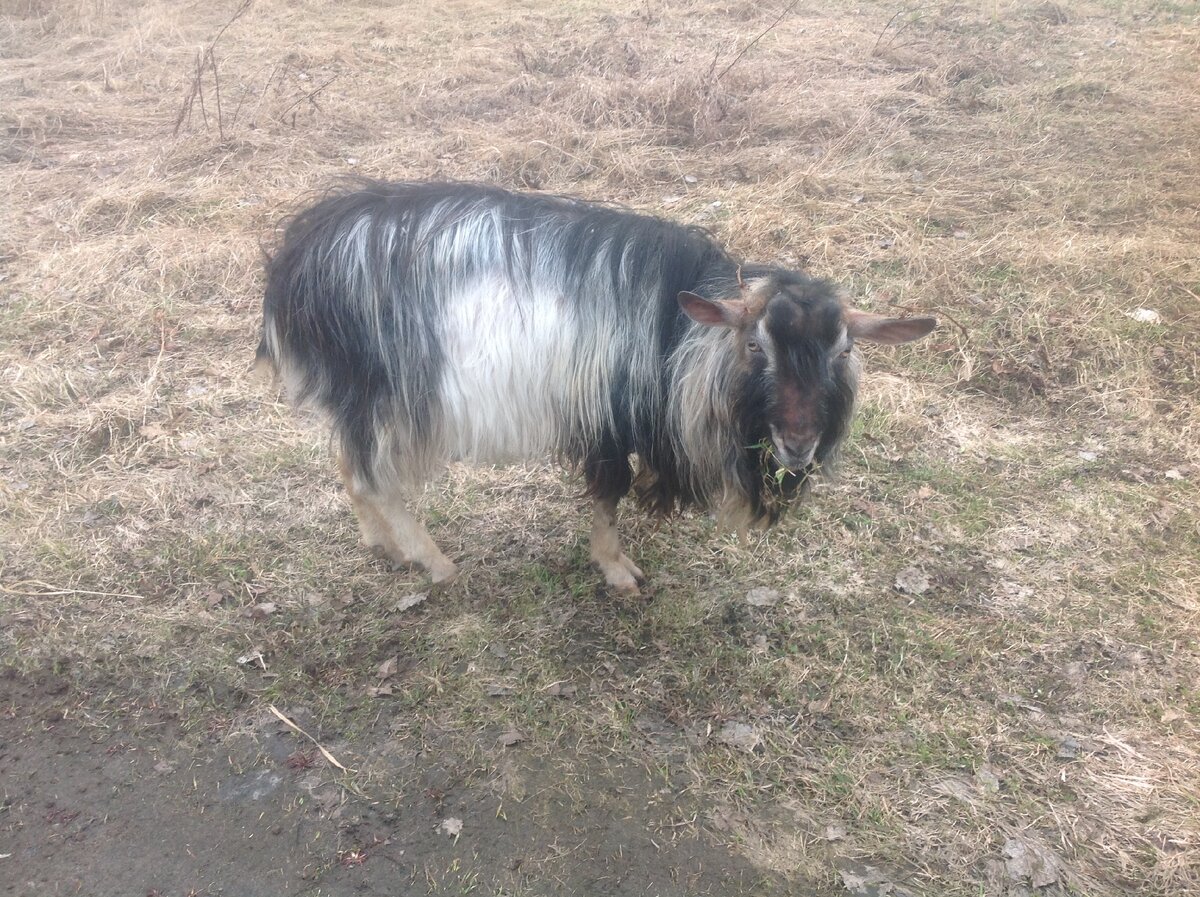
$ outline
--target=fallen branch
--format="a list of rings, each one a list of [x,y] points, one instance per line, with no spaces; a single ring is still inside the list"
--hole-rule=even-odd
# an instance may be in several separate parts
[[[344,772],[350,773],[354,772],[342,764],[322,745],[312,736],[276,708],[272,703],[267,706],[271,712],[286,725],[294,731],[306,738],[315,745],[329,763]]]
[[[715,78],[719,81],[726,74],[744,57],[746,53],[779,24],[787,14],[791,12],[799,3],[799,0],[793,0],[779,15],[772,23],[752,40]]]
[[[11,595],[26,597],[44,597],[77,595],[86,596],[136,599],[142,601],[148,600],[143,596],[131,593],[98,591],[70,588],[61,588],[36,580],[28,580],[15,583],[16,586],[36,586],[41,587],[41,591],[25,591],[0,585],[0,592]]]
[[[203,81],[205,69],[211,68],[214,77],[217,124],[222,139],[224,139],[224,130],[222,116],[219,78],[215,54],[216,45],[228,28],[249,10],[255,0],[243,0],[231,16],[216,33],[203,50],[197,52],[195,71],[189,90],[185,96],[173,127],[172,136],[177,136],[185,121],[189,121],[196,101],[200,101],[203,121],[207,129],[209,123],[203,93]]]
[[[892,49],[895,42],[912,24],[920,18],[922,13],[930,7],[922,6],[909,10],[899,10],[893,14],[879,34],[871,52],[872,57],[878,55],[880,51],[880,44],[884,37],[895,22],[901,15],[908,13],[912,18],[900,25],[889,39],[887,45],[882,49],[886,51]]]
[[[279,115],[280,120],[297,106],[306,101],[312,102],[314,106],[316,105],[314,101],[316,96],[324,90],[340,76],[335,74],[314,89],[309,93],[299,98],[280,112]]]

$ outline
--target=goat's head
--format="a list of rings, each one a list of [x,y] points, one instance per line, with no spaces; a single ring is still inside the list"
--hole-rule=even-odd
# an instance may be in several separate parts
[[[749,424],[770,439],[775,459],[781,467],[800,472],[832,454],[845,434],[852,412],[859,364],[854,349],[856,341],[897,344],[923,337],[936,326],[934,317],[891,318],[844,307],[829,284],[789,272],[773,271],[747,281],[739,298],[713,301],[689,292],[679,293],[678,301],[685,314],[701,325],[731,328],[736,360],[743,384],[744,411],[758,418]]]

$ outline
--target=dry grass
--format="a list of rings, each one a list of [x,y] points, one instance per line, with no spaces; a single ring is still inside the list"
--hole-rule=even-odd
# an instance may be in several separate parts
[[[1018,894],[1027,885],[1006,849],[1019,841],[1048,858],[1053,893],[1173,895],[1200,891],[1200,534],[1196,510],[1198,358],[1197,13],[1191,4],[998,2],[901,12],[885,3],[801,5],[719,80],[717,74],[779,11],[743,1],[408,6],[257,3],[222,36],[200,80],[206,99],[171,132],[196,78],[196,59],[237,6],[4,0],[0,82],[4,203],[0,210],[0,532],[4,654],[24,668],[69,664],[77,680],[179,707],[194,731],[233,731],[269,701],[307,705],[342,736],[363,790],[397,788],[378,743],[381,712],[388,738],[472,759],[507,788],[495,733],[517,726],[531,754],[633,759],[656,769],[703,812],[662,824],[709,831],[775,879],[834,893],[846,858],[882,868],[916,894]],[[245,376],[258,328],[259,250],[284,208],[346,170],[393,177],[459,177],[614,200],[712,228],[744,256],[799,264],[842,281],[859,305],[935,310],[946,323],[931,342],[869,358],[863,410],[844,475],[783,527],[742,548],[700,517],[658,525],[630,516],[624,524],[653,583],[647,603],[613,603],[585,565],[583,504],[574,486],[550,470],[454,471],[427,502],[435,535],[465,572],[455,589],[403,614],[392,608],[422,580],[384,570],[361,550],[319,434]],[[399,653],[407,663],[390,696],[366,697],[378,664]],[[762,742],[747,754],[714,739],[728,721],[750,724]],[[932,579],[921,597],[896,592],[896,572],[915,564]],[[776,608],[747,608],[742,596],[760,584],[782,591]],[[233,660],[251,647],[265,653],[269,674]],[[279,609],[264,620],[241,611],[267,599]],[[1139,307],[1158,311],[1159,325],[1128,318]]]

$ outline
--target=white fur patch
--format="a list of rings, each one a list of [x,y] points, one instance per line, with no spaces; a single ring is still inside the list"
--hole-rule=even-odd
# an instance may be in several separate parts
[[[441,391],[441,435],[447,459],[480,462],[506,462],[549,456],[558,445],[557,412],[568,389],[568,367],[564,343],[570,343],[570,317],[552,297],[538,296],[519,301],[511,295],[511,286],[500,282],[478,284],[448,299],[444,311],[443,349],[445,358]]]

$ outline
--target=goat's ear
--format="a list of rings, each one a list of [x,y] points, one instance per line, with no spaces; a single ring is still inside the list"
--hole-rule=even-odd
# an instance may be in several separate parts
[[[688,291],[681,291],[677,297],[678,304],[685,314],[694,321],[702,325],[736,327],[744,320],[746,313],[745,303],[740,300],[710,300]]]
[[[848,334],[856,339],[890,345],[904,343],[926,336],[937,326],[937,319],[932,317],[893,318],[850,309],[845,314]]]

